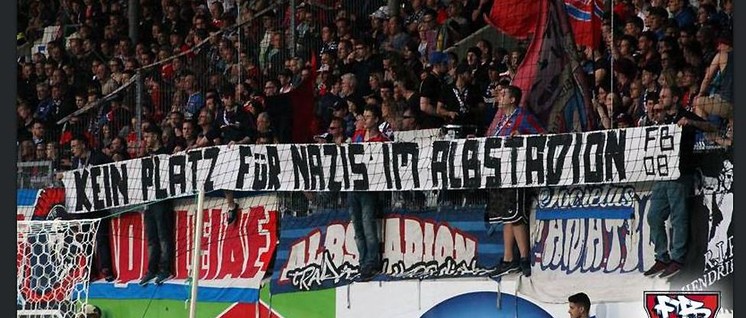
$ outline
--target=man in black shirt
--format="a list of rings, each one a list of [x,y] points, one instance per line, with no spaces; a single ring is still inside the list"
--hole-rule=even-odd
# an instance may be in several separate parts
[[[468,125],[475,126],[479,123],[478,116],[482,113],[478,108],[479,101],[481,96],[478,88],[472,84],[472,72],[469,66],[465,64],[460,64],[456,70],[456,80],[454,84],[447,85],[441,92],[440,99],[437,106],[437,114],[442,117],[446,123],[464,126]]]
[[[160,285],[171,277],[171,269],[174,256],[174,212],[171,200],[166,199],[148,204],[144,214],[144,222],[147,239],[148,251],[148,269],[145,275],[141,280],[139,284],[144,287],[150,280],[155,279],[155,284]],[[143,135],[146,148],[146,156],[154,156],[169,153],[162,144],[161,139],[162,132],[160,128],[154,124],[145,129]]]
[[[247,113],[244,112],[242,108],[238,107],[234,99],[235,91],[230,85],[221,91],[221,100],[226,107],[218,113],[217,122],[222,134],[222,141],[226,144],[247,144],[251,142],[253,133],[255,133],[255,127],[250,127],[250,119]]]
[[[110,210],[99,210],[84,214],[67,214],[66,216],[72,219],[79,219],[84,218],[89,219],[98,218],[102,219],[98,230],[96,233],[96,253],[98,260],[98,264],[93,265],[100,275],[104,277],[106,281],[113,281],[115,277],[112,271],[110,236],[110,221],[108,218],[110,214]],[[90,148],[88,140],[82,135],[76,135],[71,139],[70,144],[73,157],[72,164],[72,169],[80,169],[96,165],[111,163],[111,159],[103,153]],[[92,272],[91,277],[95,276]]]
[[[235,90],[229,85],[223,89],[221,94],[222,101],[225,107],[218,116],[217,121],[221,131],[222,135],[221,141],[225,144],[231,145],[238,144],[249,144],[256,135],[256,127],[250,127],[250,117],[234,102]],[[231,224],[238,218],[238,205],[235,203],[233,191],[228,190],[224,190],[224,194],[228,209],[228,216],[227,223]]]
[[[423,128],[435,128],[439,127],[443,124],[443,120],[437,116],[437,104],[440,99],[441,93],[445,85],[443,79],[448,70],[448,57],[446,53],[440,52],[433,52],[430,57],[430,61],[432,70],[422,82],[420,86],[420,108],[424,114],[423,123]]]
[[[680,145],[679,164],[680,176],[677,180],[665,181],[659,181],[653,186],[650,200],[651,206],[647,216],[647,221],[650,227],[650,235],[655,248],[656,263],[643,274],[646,276],[660,275],[663,279],[680,273],[687,250],[687,242],[689,234],[689,200],[693,192],[693,178],[696,166],[696,159],[693,153],[696,130],[711,130],[710,126],[704,120],[680,106],[679,101],[681,94],[680,89],[675,86],[661,87],[659,95],[659,103],[668,116],[660,124],[670,124],[675,123],[682,127],[682,133]],[[665,220],[670,220],[672,231],[669,253],[669,244],[665,224]]]

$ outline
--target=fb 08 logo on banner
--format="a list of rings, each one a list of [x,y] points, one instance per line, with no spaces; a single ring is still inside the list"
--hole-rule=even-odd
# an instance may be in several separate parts
[[[656,292],[644,292],[645,308],[649,318],[688,318],[692,317],[701,318],[715,318],[720,308],[720,291],[692,292],[678,292],[658,291]]]

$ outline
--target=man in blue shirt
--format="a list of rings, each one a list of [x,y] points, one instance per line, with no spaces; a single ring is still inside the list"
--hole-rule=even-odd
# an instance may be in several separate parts
[[[200,110],[205,106],[205,99],[198,87],[198,84],[195,75],[189,73],[184,79],[184,85],[189,95],[184,111],[185,118],[188,120],[192,120],[192,118],[199,114]]]

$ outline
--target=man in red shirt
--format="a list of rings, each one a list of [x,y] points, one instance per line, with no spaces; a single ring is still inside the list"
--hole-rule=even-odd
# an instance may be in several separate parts
[[[355,240],[359,255],[359,281],[369,281],[381,270],[380,249],[380,241],[378,235],[378,226],[377,217],[379,205],[378,199],[379,193],[367,191],[362,191],[358,192],[351,192],[348,196],[348,205],[352,223],[355,230]],[[381,133],[378,127],[382,117],[381,109],[376,105],[367,105],[363,113],[364,129],[355,130],[351,142],[353,143],[368,142],[383,142],[388,141],[385,135]]]

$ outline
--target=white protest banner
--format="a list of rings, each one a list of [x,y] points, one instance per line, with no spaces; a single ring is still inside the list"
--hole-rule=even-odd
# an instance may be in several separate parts
[[[382,191],[560,186],[678,179],[679,147],[682,131],[676,124],[569,134],[562,134],[406,142],[368,143],[338,145],[332,144],[294,144],[219,146],[202,148],[170,155],[151,156],[65,172],[63,179],[66,190],[66,204],[70,214],[142,204],[157,200],[194,195],[202,184],[207,192],[215,190],[252,191]]]

